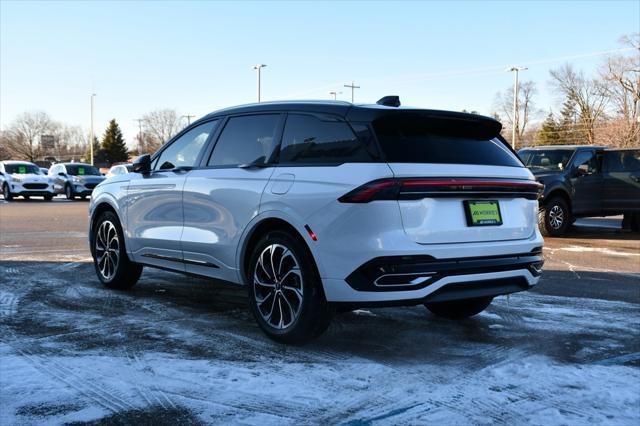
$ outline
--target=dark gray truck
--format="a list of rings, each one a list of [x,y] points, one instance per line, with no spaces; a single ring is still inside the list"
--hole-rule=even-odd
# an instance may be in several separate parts
[[[603,146],[592,146],[561,145],[557,146],[541,146],[521,149],[518,153],[525,164],[545,187],[540,202],[539,227],[544,236],[560,236],[565,234],[576,218],[583,217],[624,215],[623,226],[636,232],[640,231],[640,148],[624,149],[609,149]]]

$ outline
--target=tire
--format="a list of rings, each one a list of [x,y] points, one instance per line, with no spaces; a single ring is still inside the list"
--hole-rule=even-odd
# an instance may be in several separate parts
[[[487,297],[485,298],[480,298],[454,301],[430,303],[426,303],[425,306],[429,311],[438,316],[450,319],[461,319],[473,316],[485,310],[491,303],[493,299],[492,297]]]
[[[73,192],[71,185],[67,184],[65,186],[65,194],[66,198],[71,200],[75,199],[75,196]]]
[[[28,201],[29,199],[30,201],[30,196],[28,195],[23,195],[23,199]]]
[[[572,221],[571,213],[567,202],[561,197],[556,196],[549,199],[539,211],[539,229],[543,236],[551,236],[556,237],[565,235],[571,225]]]
[[[84,202],[87,198],[87,196],[86,195],[82,195],[81,198]]]
[[[6,201],[10,201],[13,200],[13,196],[10,191],[9,185],[6,182],[3,186],[3,194],[4,198]]]
[[[131,262],[128,257],[126,251],[123,234],[118,218],[113,212],[108,211],[101,214],[97,221],[93,231],[93,237],[91,241],[91,251],[94,262],[95,271],[99,279],[106,287],[116,289],[127,289],[135,285],[141,274],[143,269],[142,265]]]
[[[630,227],[632,232],[636,232],[636,233],[640,232],[640,213],[633,213],[631,216],[630,223]]]
[[[283,343],[301,344],[315,338],[326,330],[332,318],[332,312],[326,301],[320,278],[311,255],[303,243],[285,231],[271,231],[261,238],[252,249],[248,265],[247,276],[250,309],[260,327],[271,339]]]
[[[45,195],[44,198],[44,200],[48,202],[52,201],[53,197],[53,195]]]

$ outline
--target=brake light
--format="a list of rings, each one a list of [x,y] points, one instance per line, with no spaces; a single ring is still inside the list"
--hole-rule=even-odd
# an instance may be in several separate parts
[[[376,200],[392,200],[458,196],[463,193],[469,193],[474,196],[510,197],[512,198],[521,197],[529,199],[537,199],[544,186],[538,182],[526,180],[498,179],[443,178],[423,179],[418,178],[398,179],[391,178],[372,181],[361,186],[339,198],[340,203],[365,203]]]

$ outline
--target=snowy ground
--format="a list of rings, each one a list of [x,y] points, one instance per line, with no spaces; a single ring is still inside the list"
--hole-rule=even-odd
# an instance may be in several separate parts
[[[99,286],[82,247],[67,254],[56,252],[37,257],[37,247],[22,247],[6,237],[8,217],[0,207],[2,231],[0,261],[0,424],[57,424],[95,421],[120,424],[180,424],[203,423],[262,424],[574,424],[638,424],[640,420],[640,260],[637,255],[640,242],[623,236],[608,235],[617,241],[592,238],[548,241],[546,276],[537,290],[496,299],[487,312],[467,321],[453,322],[433,317],[423,307],[362,310],[337,316],[329,331],[315,342],[303,347],[280,346],[265,338],[248,313],[242,289],[149,269],[131,292],[109,291]],[[67,227],[70,240],[82,231]]]

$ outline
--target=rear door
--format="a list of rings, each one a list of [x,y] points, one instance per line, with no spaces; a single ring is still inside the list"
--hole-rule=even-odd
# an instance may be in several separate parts
[[[187,178],[184,190],[184,230],[181,237],[186,271],[202,275],[233,281],[237,280],[236,252],[240,237],[250,220],[257,216],[263,191],[274,170],[273,163],[273,154],[279,138],[283,115],[278,113],[265,113],[229,117],[224,124],[220,123],[222,128],[209,158],[204,160],[204,166],[193,170]]]
[[[604,170],[603,208],[606,213],[618,213],[636,211],[640,211],[640,150],[606,150],[604,154],[603,166]]]
[[[182,193],[187,174],[198,163],[204,146],[215,126],[215,122],[207,122],[190,129],[168,144],[154,160],[151,173],[146,174],[132,173],[127,194],[127,229],[129,240],[129,249],[133,254],[134,260],[143,263],[157,265],[183,271],[184,269],[182,250],[180,243],[183,227],[184,218],[182,202]]]
[[[400,112],[374,119],[373,126],[383,152],[396,178],[400,178],[402,182],[398,198],[404,230],[409,238],[420,244],[465,243],[525,239],[534,235],[536,224],[537,204],[535,192],[538,185],[532,181],[532,176],[511,150],[496,138],[500,129],[499,124],[491,120],[479,118],[431,116],[427,113],[411,112]],[[500,220],[474,222],[471,218],[477,213],[482,215],[490,209],[493,216]]]

